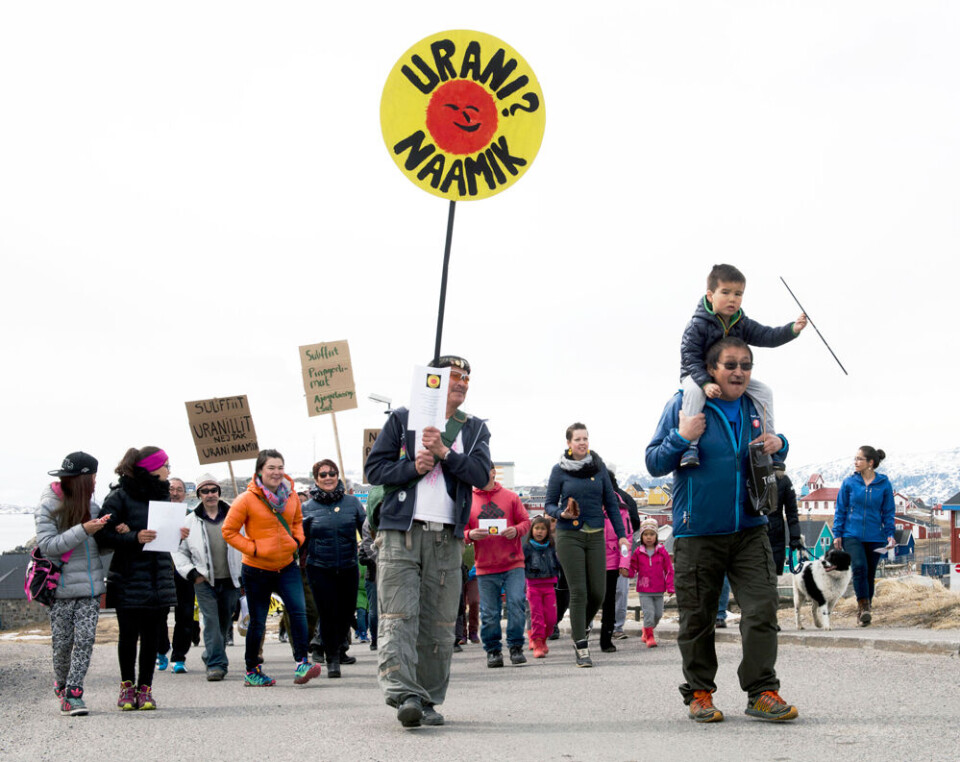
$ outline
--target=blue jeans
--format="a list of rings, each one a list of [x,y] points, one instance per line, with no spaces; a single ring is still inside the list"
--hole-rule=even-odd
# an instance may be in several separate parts
[[[724,578],[719,599],[717,615],[717,619],[720,620],[725,621],[727,617],[727,610],[731,590],[729,578],[724,574]]]
[[[507,626],[506,638],[508,647],[523,646],[524,640],[525,600],[525,573],[522,567],[505,572],[477,575],[480,596],[481,636],[484,650],[488,653],[501,651],[502,630],[501,625],[501,591],[506,592]]]
[[[886,545],[882,542],[866,542],[854,537],[842,537],[843,550],[850,554],[851,558],[853,584],[857,600],[864,599],[871,603],[874,595],[876,571],[881,555],[874,551]]]
[[[290,632],[295,660],[299,661],[308,657],[308,634],[303,583],[298,565],[293,563],[278,571],[268,571],[246,565],[242,565],[242,579],[247,599],[250,618],[245,644],[245,662],[247,671],[252,671],[262,662],[259,656],[272,592],[279,595],[290,618],[291,626]]]
[[[367,639],[368,635],[368,613],[367,609],[358,607],[356,610],[356,626],[355,631],[358,638],[360,641]]]
[[[203,625],[204,650],[201,658],[207,669],[228,669],[228,660],[225,649],[227,632],[232,625],[232,616],[240,594],[240,589],[234,586],[230,579],[219,579],[212,585],[207,581],[194,585],[197,600]]]

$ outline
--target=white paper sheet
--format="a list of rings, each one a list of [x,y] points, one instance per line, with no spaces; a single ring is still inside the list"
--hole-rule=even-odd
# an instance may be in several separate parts
[[[478,529],[487,529],[491,535],[501,535],[507,528],[507,521],[504,517],[500,519],[478,519]]]
[[[180,542],[180,530],[184,522],[184,504],[178,503],[155,501],[150,501],[149,505],[147,529],[157,531],[156,539],[145,544],[143,548],[145,551],[166,552],[172,552],[176,550]]]
[[[421,431],[430,425],[443,431],[446,425],[446,403],[450,368],[430,368],[417,365],[414,369],[409,408],[408,429],[416,431],[418,446],[421,440]]]

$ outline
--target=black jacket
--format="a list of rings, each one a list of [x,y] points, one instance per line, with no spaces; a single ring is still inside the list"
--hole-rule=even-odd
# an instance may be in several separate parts
[[[106,526],[94,535],[98,545],[114,551],[107,578],[107,593],[106,606],[113,608],[163,608],[176,605],[177,601],[171,553],[146,551],[137,539],[137,533],[148,526],[148,504],[150,500],[169,501],[169,486],[139,468],[136,479],[121,476],[118,486],[114,487],[104,501],[100,514],[115,517]],[[115,527],[125,523],[131,530],[124,534],[118,534]]]
[[[378,530],[409,531],[415,514],[416,486],[408,489],[407,485],[418,477],[415,464],[417,445],[414,432],[407,429],[408,411],[405,407],[393,411],[374,444],[367,460],[366,473],[370,484],[400,488],[386,491],[380,510]],[[474,487],[482,488],[489,482],[492,465],[489,447],[490,432],[482,419],[469,415],[460,432],[464,453],[450,452],[441,465],[448,493],[455,505],[455,536],[462,538],[464,529],[469,519]]]
[[[768,529],[768,536],[776,557],[777,550],[784,551],[787,545],[784,529],[784,512],[786,516],[786,524],[789,529],[789,541],[799,540],[801,536],[799,524],[797,498],[790,478],[785,475],[778,477],[777,485],[778,489],[778,509],[767,516],[769,522]]]
[[[357,533],[361,531],[366,517],[364,508],[357,498],[351,495],[345,495],[332,504],[324,504],[313,498],[302,506],[303,526],[307,551],[306,565],[329,569],[338,569],[357,566]]]
[[[547,579],[560,576],[560,564],[556,552],[555,547],[551,544],[544,548],[534,546],[528,541],[524,541],[523,546],[525,561],[525,576],[529,579]]]
[[[716,341],[729,335],[740,338],[749,345],[763,347],[775,347],[780,346],[796,338],[793,329],[793,323],[780,327],[764,326],[749,318],[740,309],[730,320],[730,326],[725,328],[719,317],[707,308],[705,295],[698,305],[682,336],[681,343],[681,380],[689,374],[700,387],[712,380],[706,368],[705,361],[707,351]]]

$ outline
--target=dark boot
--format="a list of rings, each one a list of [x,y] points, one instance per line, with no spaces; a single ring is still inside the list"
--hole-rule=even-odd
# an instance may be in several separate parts
[[[605,653],[617,652],[617,647],[612,644],[612,628],[609,629],[603,628],[600,635],[600,643],[601,651]]]
[[[872,618],[870,611],[870,603],[868,599],[858,599],[857,604],[858,605],[857,620],[859,626],[864,627],[868,626],[871,622]]]
[[[327,662],[327,672],[328,678],[341,678],[341,668],[339,660],[331,660]]]

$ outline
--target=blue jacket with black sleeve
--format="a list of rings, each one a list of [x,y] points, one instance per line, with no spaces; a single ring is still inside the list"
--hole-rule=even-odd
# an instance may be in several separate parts
[[[663,476],[673,471],[673,530],[676,537],[730,534],[768,523],[765,516],[753,516],[748,513],[749,442],[762,433],[762,418],[749,398],[744,394],[740,400],[743,423],[738,441],[725,414],[709,400],[705,406],[706,428],[699,441],[700,463],[699,467],[679,469],[680,459],[690,443],[678,434],[679,414],[682,404],[682,393],[677,393],[665,407],[656,432],[646,451],[646,467],[651,476]],[[778,434],[783,443],[779,456],[784,457],[789,449],[786,438]]]

